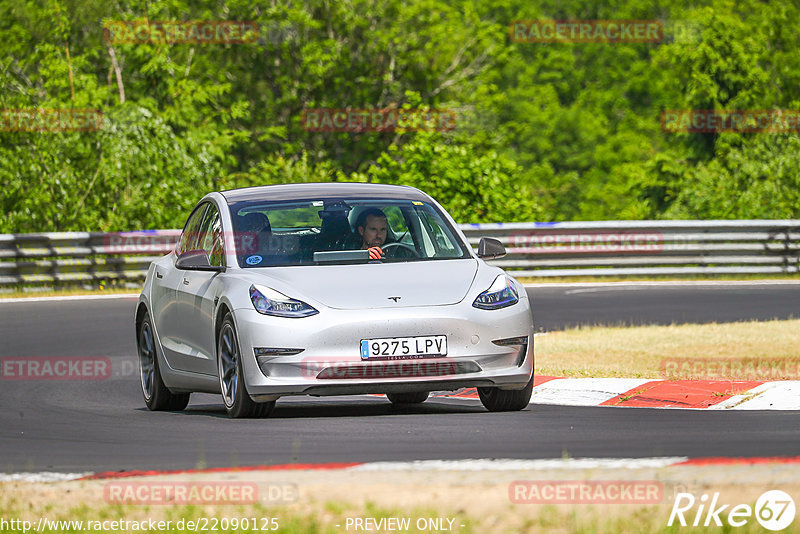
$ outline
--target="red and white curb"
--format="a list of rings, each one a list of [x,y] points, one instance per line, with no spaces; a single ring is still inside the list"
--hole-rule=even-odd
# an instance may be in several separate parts
[[[535,376],[531,404],[547,404],[573,406],[602,406],[699,409],[772,410],[800,410],[800,381],[720,381],[698,380],[660,380],[617,378],[563,378],[547,376]],[[477,391],[472,388],[450,393],[434,394],[434,397],[478,399]]]
[[[778,457],[717,457],[695,458],[678,456],[673,457],[621,458],[571,458],[549,459],[483,459],[362,462],[310,464],[290,464],[198,469],[170,470],[117,471],[94,473],[56,473],[52,472],[0,474],[0,482],[18,481],[31,482],[57,482],[79,480],[105,480],[125,478],[188,474],[242,473],[264,471],[301,471],[318,470],[352,472],[392,472],[451,471],[465,472],[498,471],[527,471],[605,469],[613,470],[652,469],[687,466],[787,464],[800,464],[800,456]]]

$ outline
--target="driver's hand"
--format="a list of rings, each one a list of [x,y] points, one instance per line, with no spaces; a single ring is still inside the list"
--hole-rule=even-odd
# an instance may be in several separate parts
[[[369,258],[374,260],[381,259],[382,259],[384,254],[381,248],[376,246],[374,247],[370,247],[368,250],[369,254]]]

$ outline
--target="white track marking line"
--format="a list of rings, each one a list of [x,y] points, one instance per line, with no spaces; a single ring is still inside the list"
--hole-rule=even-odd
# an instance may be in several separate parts
[[[713,409],[760,410],[800,410],[800,381],[778,381],[774,382],[768,382],[754,388],[742,394],[734,396],[710,408]]]
[[[43,302],[63,301],[86,300],[126,299],[134,298],[138,298],[140,294],[138,293],[130,293],[126,294],[100,295],[82,295],[60,296],[38,297],[27,297],[5,298],[0,298],[0,304],[7,303]]]
[[[337,468],[336,471],[364,471],[368,472],[399,471],[506,471],[568,469],[637,469],[666,467],[689,460],[689,457],[651,457],[647,458],[568,458],[546,459],[487,459],[439,460],[370,462],[351,467]],[[72,481],[91,475],[90,472],[76,473],[38,472],[40,473],[29,473],[0,474],[0,482],[19,481],[37,483]],[[231,468],[231,473],[236,468]]]
[[[91,472],[77,473],[37,472],[39,473],[16,473],[10,474],[4,473],[0,473],[0,482],[18,481],[31,482],[54,482],[76,480],[92,474]]]
[[[601,287],[570,289],[565,291],[563,295],[570,295],[588,293],[615,292],[613,291],[642,291],[648,289],[647,287],[635,286],[628,286],[614,287],[605,286]]]
[[[348,468],[349,471],[505,471],[530,470],[567,469],[587,469],[596,468],[619,469],[654,468],[665,467],[688,460],[688,457],[656,457],[654,458],[578,458],[529,460],[513,459],[479,459],[457,460],[428,460],[404,462],[372,462]]]
[[[533,388],[531,404],[552,404],[570,406],[596,406],[612,398],[644,384],[653,381],[652,379],[600,378],[573,378],[551,380]]]
[[[548,283],[526,283],[522,285],[527,288],[622,288],[626,286],[631,287],[662,287],[685,286],[758,286],[793,285],[800,285],[800,280],[746,280],[692,281],[689,280],[685,281],[676,280],[674,281],[650,281],[606,282],[570,282]],[[509,274],[513,275],[513,271],[509,271]]]

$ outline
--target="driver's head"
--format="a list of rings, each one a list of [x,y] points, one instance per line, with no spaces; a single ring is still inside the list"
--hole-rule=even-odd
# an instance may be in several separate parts
[[[388,222],[386,216],[380,209],[375,208],[371,208],[361,213],[359,219],[359,223],[357,229],[362,239],[362,249],[365,249],[376,246],[380,247],[386,242],[388,229]]]

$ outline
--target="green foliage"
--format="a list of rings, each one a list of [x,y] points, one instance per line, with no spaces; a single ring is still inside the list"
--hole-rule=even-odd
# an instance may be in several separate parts
[[[447,209],[454,218],[461,222],[475,222],[486,221],[493,217],[503,221],[522,221],[536,219],[539,214],[535,202],[533,191],[521,187],[511,193],[507,185],[516,183],[515,178],[519,171],[517,164],[493,151],[478,155],[470,146],[445,143],[438,139],[436,134],[421,133],[402,146],[391,145],[365,173],[354,177],[374,182],[410,185],[421,189],[437,199],[446,199]]]
[[[0,108],[5,110],[56,109],[99,109],[104,115],[100,131],[62,132],[0,131],[0,232],[145,229],[182,226],[189,207],[210,190],[285,182],[364,181],[408,184],[419,187],[441,202],[459,222],[549,220],[681,218],[779,218],[800,216],[798,135],[782,133],[668,133],[660,127],[661,112],[668,109],[800,109],[800,8],[796,2],[747,0],[618,0],[610,3],[513,0],[385,0],[257,2],[237,0],[89,2],[85,0],[22,0],[0,3]],[[510,41],[508,29],[514,19],[660,19],[667,37],[659,43],[523,43]],[[253,20],[260,27],[258,42],[246,44],[109,44],[103,37],[104,22],[127,21]],[[303,109],[318,108],[439,109],[456,112],[456,129],[442,132],[312,132],[302,125]]]
[[[779,136],[761,135],[722,152],[709,162],[699,165],[687,176],[684,187],[666,215],[678,218],[696,218],[700,216],[721,219],[760,218],[797,218],[800,195],[800,136],[794,135]]]

